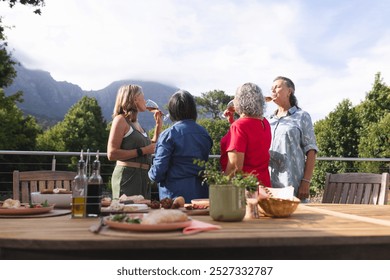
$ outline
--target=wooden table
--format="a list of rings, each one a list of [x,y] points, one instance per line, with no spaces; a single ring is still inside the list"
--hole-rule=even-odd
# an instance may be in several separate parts
[[[195,216],[191,218],[220,225],[223,229],[184,236],[181,231],[158,233],[142,233],[104,229],[100,234],[94,234],[88,230],[91,225],[98,223],[98,219],[71,219],[69,215],[65,216],[41,218],[7,219],[0,219],[0,258],[5,259],[195,259],[360,259],[390,259],[390,205],[382,205],[301,204],[290,218],[271,218],[267,217],[235,223],[216,223],[208,216]]]

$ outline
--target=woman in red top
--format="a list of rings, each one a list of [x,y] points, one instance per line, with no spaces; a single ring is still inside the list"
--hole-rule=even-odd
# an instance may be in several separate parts
[[[263,116],[265,106],[265,102],[260,87],[252,83],[246,83],[238,88],[234,100],[234,105],[235,111],[241,117],[233,123],[233,116],[234,112],[227,110],[224,113],[232,124],[227,134],[222,138],[220,143],[221,149],[221,158],[220,160],[222,169],[227,175],[239,171],[246,173],[251,173],[256,175],[261,185],[271,188],[270,175],[268,169],[269,161],[270,157],[269,152],[271,141],[271,132],[269,123]]]

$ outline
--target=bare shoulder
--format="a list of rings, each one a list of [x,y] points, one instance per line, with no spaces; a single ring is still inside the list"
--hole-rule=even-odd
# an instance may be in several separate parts
[[[128,125],[124,116],[122,115],[118,115],[116,116],[115,116],[112,122],[112,125],[115,126],[124,126]]]
[[[112,122],[111,129],[118,133],[120,134],[118,135],[124,135],[129,128],[129,125],[126,120],[122,115],[116,115]]]

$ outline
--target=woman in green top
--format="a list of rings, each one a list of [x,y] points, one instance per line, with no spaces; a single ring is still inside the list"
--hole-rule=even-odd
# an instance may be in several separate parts
[[[155,143],[161,131],[162,125],[162,114],[157,109],[154,113],[156,124],[154,135],[152,139],[149,138],[146,132],[139,123],[137,117],[139,112],[143,112],[147,110],[144,95],[141,87],[137,85],[123,85],[118,91],[113,112],[113,119],[107,146],[107,155],[109,160],[116,161],[116,165],[112,175],[111,184],[112,182],[112,193],[113,199],[118,198],[122,194],[129,195],[143,195],[145,199],[150,199],[151,195],[151,188],[149,183],[148,172],[151,162],[151,154],[153,154],[155,149]]]

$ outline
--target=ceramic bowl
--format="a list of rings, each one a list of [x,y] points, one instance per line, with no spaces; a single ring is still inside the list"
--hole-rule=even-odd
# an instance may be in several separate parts
[[[260,199],[258,203],[261,209],[260,210],[263,214],[267,216],[280,218],[285,217],[289,217],[297,208],[300,202],[301,201],[297,198],[295,197],[294,196],[292,200],[288,199],[274,198],[270,198],[264,199]]]
[[[47,201],[50,205],[54,204],[56,209],[57,208],[71,208],[72,194],[42,194],[39,192],[32,192],[31,195],[31,202],[34,203],[44,203],[47,199]]]

